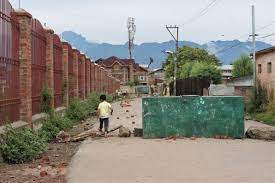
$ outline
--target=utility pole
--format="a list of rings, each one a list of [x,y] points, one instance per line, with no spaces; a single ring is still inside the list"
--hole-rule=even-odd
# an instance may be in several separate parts
[[[132,52],[134,48],[134,42],[136,30],[135,19],[131,17],[129,17],[127,22],[128,34],[128,42],[129,58],[132,59],[133,57]]]
[[[176,26],[166,26],[166,28],[175,41],[176,43],[176,50],[173,56],[174,62],[174,85],[173,89],[174,87],[173,93],[175,97],[177,93],[176,87],[177,85],[176,81],[177,77],[177,60],[179,48],[179,27],[175,25]],[[176,29],[176,36],[172,33],[171,29]]]
[[[256,73],[256,37],[257,35],[255,31],[255,8],[253,4],[252,7],[252,36],[251,34],[253,41],[252,39],[253,44],[252,42],[253,46],[253,83],[255,94],[253,95],[256,95],[257,84]]]

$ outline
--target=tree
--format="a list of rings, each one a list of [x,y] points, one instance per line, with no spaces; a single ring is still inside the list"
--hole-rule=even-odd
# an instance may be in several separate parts
[[[212,64],[205,63],[201,62],[197,62],[193,64],[190,74],[190,77],[192,77],[206,78],[210,79],[215,84],[220,84],[222,79],[221,71],[216,65]]]
[[[177,65],[178,67],[177,78],[198,77],[207,77],[215,80],[215,83],[218,83],[221,76],[221,73],[218,67],[220,64],[219,59],[214,55],[210,55],[206,50],[198,48],[194,48],[186,46],[183,47],[179,49],[179,53],[177,55]],[[174,64],[172,55],[169,55],[166,64],[164,65],[166,77],[167,79],[171,79],[173,76]]]
[[[240,58],[235,61],[234,60],[233,67],[233,77],[239,77],[253,75],[253,64],[250,57],[247,55],[242,55]]]

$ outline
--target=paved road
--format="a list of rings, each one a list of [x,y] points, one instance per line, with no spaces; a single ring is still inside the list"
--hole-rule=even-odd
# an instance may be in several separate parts
[[[275,182],[275,142],[270,142],[246,139],[244,140],[224,140],[208,139],[186,140],[145,140],[138,138],[133,138],[123,139],[115,137],[106,139],[94,140],[87,140],[81,146],[79,151],[75,156],[70,167],[68,179],[68,183],[185,183],[250,183],[270,183]],[[112,127],[121,124],[130,128],[141,127],[141,100],[137,99],[131,102],[132,106],[128,108],[121,108],[118,104],[114,104],[115,112],[111,119]],[[246,127],[257,125],[263,125],[250,121],[246,121]],[[131,123],[135,120],[135,124]]]

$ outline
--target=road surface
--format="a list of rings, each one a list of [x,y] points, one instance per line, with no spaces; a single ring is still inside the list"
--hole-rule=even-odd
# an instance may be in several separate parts
[[[114,137],[96,140],[88,139],[81,145],[70,166],[68,178],[68,183],[186,183],[270,183],[275,182],[275,142],[270,142],[246,139],[244,140],[228,140],[206,139],[188,140],[190,139],[166,140],[162,139],[154,140],[144,140],[140,138],[122,138]],[[116,126],[121,124],[130,128],[141,127],[141,99],[135,99],[128,108],[121,108],[118,103],[114,104],[115,112],[111,119],[111,126]],[[262,124],[250,121],[246,121],[246,127],[258,125],[262,126]]]

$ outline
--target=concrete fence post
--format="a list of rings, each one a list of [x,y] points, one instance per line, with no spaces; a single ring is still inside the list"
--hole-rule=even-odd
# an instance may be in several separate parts
[[[14,13],[18,20],[19,24],[20,33],[19,42],[19,60],[20,64],[19,68],[20,86],[20,97],[21,101],[20,106],[20,120],[22,120],[28,122],[33,129],[32,118],[32,86],[31,88],[32,80],[31,71],[32,65],[32,33],[31,35],[32,29],[32,15],[24,10],[20,9]]]

